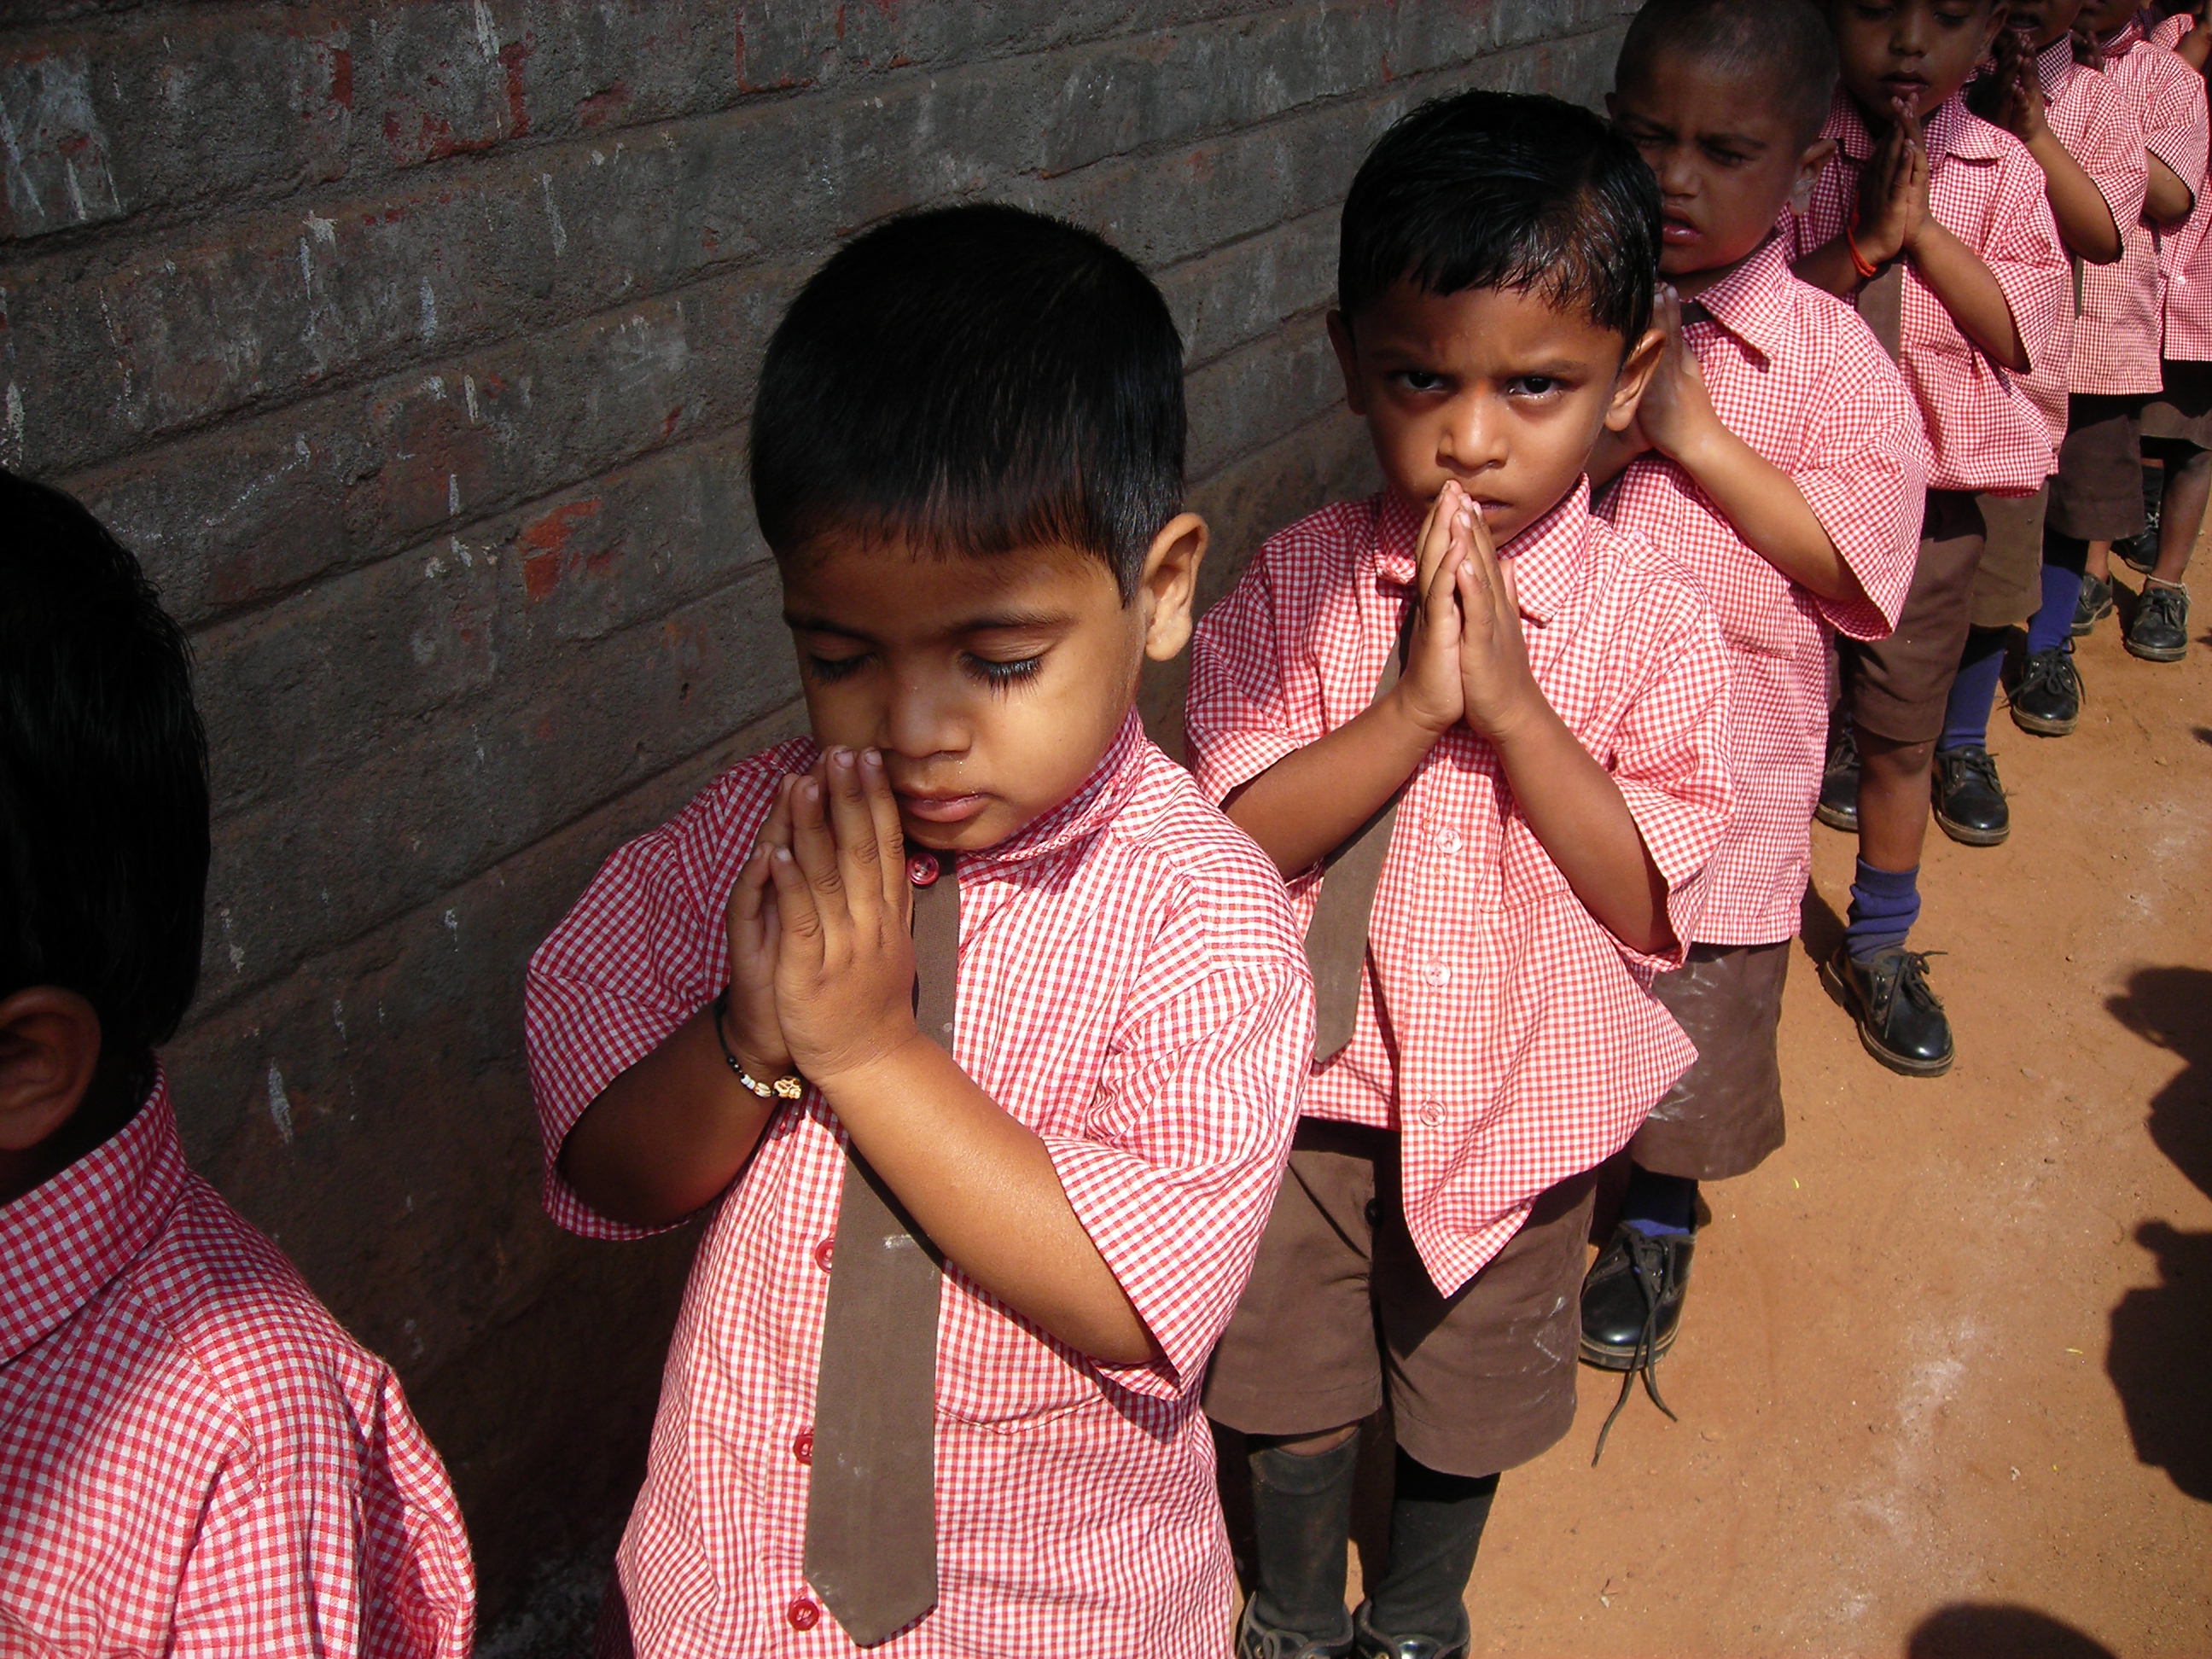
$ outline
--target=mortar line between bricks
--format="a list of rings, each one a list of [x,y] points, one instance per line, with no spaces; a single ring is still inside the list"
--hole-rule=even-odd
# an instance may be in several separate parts
[[[511,317],[506,325],[468,339],[453,352],[410,358],[396,365],[343,370],[313,385],[251,399],[182,422],[143,441],[88,456],[68,469],[72,473],[138,457],[162,446],[227,423],[270,417],[314,398],[430,369],[428,366],[561,330],[623,307],[601,306],[593,309],[548,319]],[[1373,100],[1464,74],[1487,62],[1531,50],[1565,46],[1613,32],[1609,25],[1501,47],[1462,62],[1312,100],[1246,124],[1207,127],[1105,155],[1065,171],[1009,172],[994,182],[998,187],[1018,181],[1054,183],[1078,179],[1096,167],[1142,161],[1218,137],[1252,136],[1360,102]],[[706,282],[757,269],[770,261],[758,254],[708,269],[683,281],[627,295],[624,302],[634,304],[668,298]],[[824,255],[863,231],[918,204],[909,204],[846,225]],[[519,151],[506,150],[447,158],[455,166],[488,170]],[[128,244],[125,226],[144,235],[133,220],[97,228],[95,234]],[[640,130],[714,118],[718,112],[641,125]],[[988,183],[978,190],[946,197],[945,201],[973,200],[995,187]],[[10,267],[0,266],[0,288],[19,279]],[[54,248],[54,256],[84,255],[86,248]],[[1210,247],[1186,256],[1178,264],[1217,251]],[[422,169],[385,177],[422,179]],[[274,211],[271,204],[259,204],[252,212]],[[44,263],[47,250],[41,246],[35,263]],[[896,74],[921,73],[918,68]]]
[[[524,857],[630,796],[659,785],[715,750],[769,728],[804,699],[794,696],[762,712],[650,774],[630,780],[605,795],[597,797],[493,860],[441,887],[432,897],[389,911],[350,933],[322,944],[264,977],[235,984],[194,1003],[173,1042],[179,1041],[210,1018],[230,1010],[321,962],[356,946],[375,933],[451,906],[452,897],[461,890],[495,876]]]

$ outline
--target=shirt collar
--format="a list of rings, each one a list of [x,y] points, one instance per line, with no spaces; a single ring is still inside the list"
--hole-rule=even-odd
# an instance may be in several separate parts
[[[105,1143],[0,1210],[0,1261],[9,1265],[4,1282],[0,1282],[0,1364],[10,1364],[60,1327],[108,1286],[159,1234],[181,1196],[186,1174],[165,1077],[158,1072],[152,1091],[131,1121]]]
[[[2039,81],[2047,103],[2057,101],[2082,68],[2075,57],[2073,36],[2070,33],[2062,34],[2037,55],[2035,64]]]
[[[1498,550],[1499,558],[1512,560],[1518,609],[1524,617],[1540,623],[1550,622],[1573,590],[1589,536],[1589,484],[1585,474],[1566,497]],[[1418,569],[1417,538],[1427,510],[1385,490],[1379,501],[1376,525],[1375,560],[1379,577],[1400,586],[1411,586]]]
[[[1056,853],[1101,830],[1124,805],[1141,780],[1144,726],[1133,707],[1108,748],[1082,784],[1070,798],[995,846],[959,856],[960,866],[996,868],[1028,863]]]
[[[1771,359],[1786,341],[1786,329],[1790,313],[1787,251],[1779,235],[1772,234],[1726,276],[1684,305],[1702,307],[1704,317],[1742,341],[1763,359]]]
[[[2135,46],[2148,38],[2142,21],[2142,13],[2139,9],[2125,24],[2108,35],[2099,38],[2098,43],[2103,52],[2109,56],[2124,55]]]
[[[1923,130],[1932,166],[1950,155],[1977,163],[1998,161],[2001,152],[1995,129],[1966,109],[1961,94],[1954,93],[1923,120]],[[1863,165],[1873,157],[1876,139],[1853,98],[1838,87],[1823,134],[1835,139],[1842,153],[1856,164]]]

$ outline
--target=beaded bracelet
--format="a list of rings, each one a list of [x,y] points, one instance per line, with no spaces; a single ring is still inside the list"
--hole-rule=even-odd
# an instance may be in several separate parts
[[[760,1098],[797,1100],[804,1096],[804,1082],[796,1073],[787,1073],[766,1084],[752,1077],[728,1045],[724,1025],[729,993],[726,988],[718,994],[713,1006],[714,1021],[718,1043],[726,1062],[743,1086]]]
[[[1855,212],[1850,222],[1846,227],[1844,238],[1848,252],[1857,275],[1863,281],[1873,279],[1881,274],[1881,265],[1868,261],[1860,250],[1856,240],[1856,232],[1858,228],[1856,216]]]

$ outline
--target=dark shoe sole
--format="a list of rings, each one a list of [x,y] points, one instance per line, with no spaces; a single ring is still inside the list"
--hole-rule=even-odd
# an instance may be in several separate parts
[[[2124,647],[2131,654],[2141,659],[2155,662],[2172,662],[2182,660],[2188,654],[2186,643],[2175,647],[2152,647],[2140,646],[2131,638],[2124,638]]]
[[[1873,1057],[1887,1068],[1902,1075],[1932,1078],[1945,1074],[1953,1067],[1956,1051],[1938,1061],[1919,1060],[1888,1049],[1875,1040],[1856,1012],[1856,1000],[1831,963],[1823,962],[1820,971],[1821,981],[1851,1017],[1864,1048]]]
[[[1856,833],[1859,826],[1857,815],[1855,810],[1848,812],[1823,802],[1816,805],[1814,817],[1820,823],[1845,833]]]
[[[2045,736],[2063,736],[2071,734],[2078,724],[2078,715],[2072,719],[2062,720],[2048,717],[2024,714],[2015,706],[2010,709],[2011,718],[2017,727],[2033,734]]]
[[[2078,619],[2069,624],[2069,635],[2076,638],[2087,636],[2093,634],[2098,623],[2115,613],[2116,605],[2109,599],[2089,618],[2085,621]]]
[[[1994,830],[1958,823],[1948,817],[1939,808],[1933,814],[1937,823],[1946,835],[1957,842],[1973,847],[1991,847],[2002,844],[2008,838],[2009,825]]]

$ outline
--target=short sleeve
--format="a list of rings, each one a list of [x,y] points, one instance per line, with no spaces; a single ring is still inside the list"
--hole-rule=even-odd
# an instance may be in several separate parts
[[[2014,143],[1996,164],[2000,173],[1986,228],[1982,258],[2005,295],[2016,329],[2032,366],[2039,365],[2066,339],[2071,268],[2062,247],[2040,171],[2024,147]]]
[[[1158,1344],[1163,1358],[1146,1366],[1097,1368],[1109,1382],[1135,1393],[1171,1398],[1194,1386],[1243,1291],[1279,1185],[1312,1054],[1313,1006],[1310,980],[1279,884],[1254,859],[1254,902],[1211,918],[1203,938],[1191,927],[1158,948],[1173,962],[1133,1006],[1080,1137],[1046,1136],[1046,1145],[1075,1214]]]
[[[2080,134],[2070,152],[2100,190],[2119,229],[2136,223],[2143,211],[2147,185],[2146,135],[2141,106],[2104,74],[2084,70],[2078,76],[2083,102]]]
[[[1814,598],[1823,617],[1841,633],[1857,640],[1887,637],[1900,612],[1916,567],[1928,466],[1925,435],[1918,410],[1895,366],[1863,323],[1854,315],[1838,317],[1832,360],[1836,365],[1832,393],[1809,424],[1801,462],[1790,476],[1859,585],[1864,597],[1844,603]]]
[[[1326,732],[1319,663],[1283,614],[1270,548],[1262,548],[1230,592],[1208,611],[1195,629],[1186,710],[1187,751],[1202,795],[1217,804]]]
[[[526,1040],[544,1154],[544,1202],[553,1220],[569,1231],[602,1238],[641,1238],[654,1231],[614,1222],[584,1204],[560,1173],[557,1161],[568,1133],[610,1082],[659,1046],[674,1030],[714,999],[728,981],[727,946],[722,913],[753,833],[767,810],[775,776],[805,766],[803,758],[780,763],[772,750],[717,780],[668,824],[618,849],[530,961],[526,989]]]
[[[2156,54],[2146,74],[2146,145],[2194,194],[2204,186],[2208,161],[2208,139],[2212,137],[2212,114],[2209,114],[2203,79],[2167,49],[2146,46],[2137,50]]]

